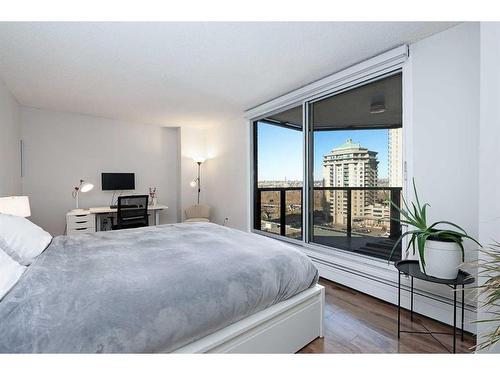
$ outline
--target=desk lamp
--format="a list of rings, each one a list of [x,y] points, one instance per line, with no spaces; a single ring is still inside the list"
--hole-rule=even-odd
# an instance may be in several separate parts
[[[76,209],[73,211],[81,210],[79,207],[79,194],[80,192],[85,193],[90,191],[93,189],[94,185],[86,182],[82,179],[81,178],[79,186],[74,186],[73,190],[72,195],[76,200]]]

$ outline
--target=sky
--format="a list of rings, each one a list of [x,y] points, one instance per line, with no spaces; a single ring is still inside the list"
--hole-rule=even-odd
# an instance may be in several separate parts
[[[258,181],[269,180],[303,180],[303,166],[302,132],[292,130],[281,127],[263,123],[259,123],[258,134]],[[344,143],[350,137],[354,143],[360,143],[362,147],[378,152],[377,158],[379,162],[378,169],[378,178],[388,178],[388,152],[387,148],[388,130],[353,130],[345,131],[327,131],[315,132],[314,137],[314,180],[322,180],[322,165],[323,155],[327,154],[334,148]]]

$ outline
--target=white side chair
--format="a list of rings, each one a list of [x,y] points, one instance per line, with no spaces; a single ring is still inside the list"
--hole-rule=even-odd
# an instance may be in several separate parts
[[[184,220],[185,223],[194,222],[210,222],[209,217],[210,219],[210,207],[206,205],[198,204],[196,204],[186,209],[185,212],[186,220]]]

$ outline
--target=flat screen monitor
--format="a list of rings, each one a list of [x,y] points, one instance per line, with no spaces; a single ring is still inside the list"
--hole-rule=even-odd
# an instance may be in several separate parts
[[[135,173],[101,173],[102,190],[109,190],[113,191],[118,190],[135,190]]]

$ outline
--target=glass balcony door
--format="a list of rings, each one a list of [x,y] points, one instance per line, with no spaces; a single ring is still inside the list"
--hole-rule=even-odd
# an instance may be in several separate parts
[[[355,88],[308,103],[309,180],[310,192],[309,218],[309,242],[328,247],[341,249],[362,254],[386,259],[401,231],[398,222],[390,219],[398,217],[398,212],[390,205],[391,200],[398,204],[402,188],[402,105],[401,72]]]

